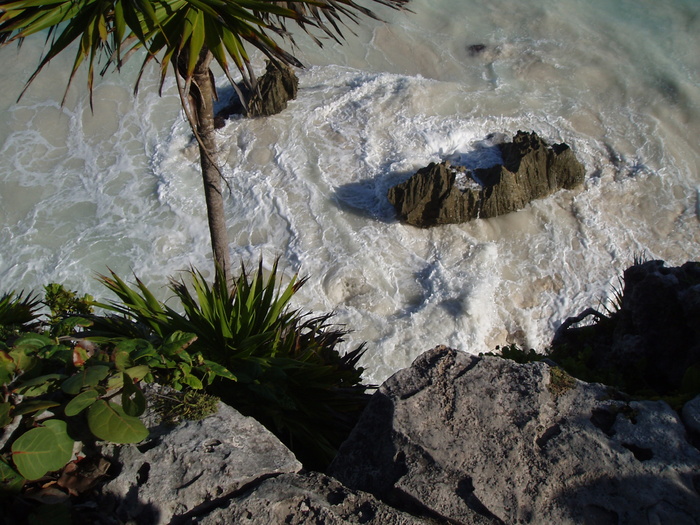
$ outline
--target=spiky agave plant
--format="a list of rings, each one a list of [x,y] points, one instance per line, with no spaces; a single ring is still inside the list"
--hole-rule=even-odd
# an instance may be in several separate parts
[[[24,292],[17,293],[13,291],[5,294],[0,297],[0,336],[3,340],[10,336],[19,329],[30,330],[34,322],[38,319],[39,315],[38,310],[41,304],[41,301],[38,296],[31,293],[25,295]]]
[[[306,281],[295,276],[283,287],[278,277],[278,261],[265,277],[262,260],[252,276],[242,265],[240,274],[230,290],[222,278],[209,285],[202,274],[193,269],[189,270],[190,286],[182,279],[171,281],[170,288],[178,300],[181,312],[158,301],[143,283],[137,279],[135,287],[131,287],[114,273],[99,278],[120,300],[101,305],[123,317],[106,317],[96,320],[95,328],[112,335],[121,332],[130,337],[147,329],[156,340],[176,329],[196,334],[198,338],[191,350],[201,352],[205,358],[222,364],[236,376],[237,382],[218,380],[209,390],[236,409],[259,420],[286,442],[309,467],[321,468],[327,464],[351,429],[368,399],[367,386],[361,383],[362,368],[357,364],[364,351],[364,344],[343,355],[336,348],[347,332],[330,324],[331,314],[313,316],[290,307],[290,300]],[[125,322],[125,318],[136,322]]]

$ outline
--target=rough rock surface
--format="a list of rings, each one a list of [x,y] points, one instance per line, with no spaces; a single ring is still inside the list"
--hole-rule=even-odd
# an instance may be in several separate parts
[[[204,513],[222,499],[268,477],[282,473],[298,472],[302,467],[291,452],[271,433],[253,418],[244,416],[225,404],[219,403],[218,413],[202,420],[185,422],[172,429],[149,425],[153,432],[147,441],[137,446],[106,447],[103,453],[114,463],[121,465],[121,472],[101,488],[100,508],[104,516],[112,516],[122,522],[133,520],[137,523],[166,524]]]
[[[472,356],[440,346],[420,356],[411,367],[395,374],[381,386],[330,468],[330,474],[352,489],[370,492],[397,508],[438,516],[453,523],[557,523],[636,524],[657,523],[696,524],[700,513],[700,452],[687,441],[685,429],[676,412],[663,402],[628,402],[614,399],[605,386],[580,382],[543,363],[518,364],[501,358]]]
[[[246,102],[245,107],[239,97],[235,96],[229,105],[222,110],[218,112],[216,119],[216,127],[222,127],[225,119],[235,114],[244,114],[249,117],[263,117],[277,114],[286,109],[288,101],[296,98],[298,89],[298,79],[293,70],[289,67],[281,65],[278,67],[269,62],[266,71],[257,81],[256,90],[252,93],[242,85],[237,86]]]
[[[407,181],[389,189],[388,198],[396,210],[400,220],[419,227],[465,222],[477,218],[489,218],[521,209],[532,200],[544,197],[560,189],[572,189],[583,182],[586,171],[567,144],[557,144],[550,147],[534,133],[518,131],[512,142],[498,145],[504,162],[490,168],[470,170],[457,166],[451,166],[448,161],[438,164],[434,163],[420,170]]]
[[[665,267],[663,261],[656,260],[633,265],[624,272],[619,309],[607,317],[590,309],[600,320],[594,325],[578,327],[567,320],[558,331],[553,342],[554,350],[563,345],[570,353],[582,352],[585,348],[590,354],[589,365],[618,376],[634,371],[635,384],[619,385],[630,393],[632,387],[646,389],[663,394],[671,393],[682,388],[700,390],[700,262],[688,262],[679,267]]]
[[[319,473],[310,472],[305,474],[287,474],[266,480],[254,488],[228,501],[226,506],[215,510],[203,518],[191,522],[203,525],[235,524],[258,525],[283,524],[293,525],[312,524],[334,525],[351,524],[394,525],[408,525],[426,523],[408,514],[395,510],[368,494],[348,489],[334,479]]]

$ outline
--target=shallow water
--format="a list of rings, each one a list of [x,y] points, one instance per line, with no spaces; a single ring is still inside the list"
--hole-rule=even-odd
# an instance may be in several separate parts
[[[510,342],[543,349],[562,320],[607,299],[623,269],[638,255],[677,265],[700,256],[700,145],[700,4],[695,0],[571,0],[559,1],[509,0],[497,4],[463,0],[413,0],[413,15],[377,9],[388,23],[366,22],[341,46],[329,42],[320,50],[301,34],[298,55],[309,68],[300,72],[300,94],[282,114],[262,120],[231,119],[218,135],[231,190],[226,202],[234,258],[252,264],[262,255],[268,265],[278,256],[288,277],[297,271],[311,278],[296,298],[298,305],[315,312],[336,311],[336,320],[353,330],[347,345],[368,341],[367,379],[378,382],[432,346],[444,343],[476,354]],[[109,267],[126,277],[133,270],[165,299],[167,278],[192,264],[209,272],[211,257],[195,149],[171,80],[162,99],[157,96],[154,74],[144,80],[137,98],[131,94],[136,62],[120,75],[109,75],[96,84],[93,115],[80,75],[60,108],[71,56],[55,60],[17,104],[16,97],[37,63],[43,41],[29,39],[21,49],[1,49],[0,109],[5,124],[0,131],[0,277],[3,289],[36,289],[53,280],[105,299],[109,296],[92,278]],[[535,131],[550,142],[567,142],[586,167],[586,183],[580,190],[560,192],[507,216],[423,230],[397,223],[386,190],[430,162],[446,159],[473,166],[494,163],[486,138],[491,132],[512,135],[520,129]],[[469,51],[475,43],[487,46],[480,54]],[[222,96],[231,93],[221,75]]]

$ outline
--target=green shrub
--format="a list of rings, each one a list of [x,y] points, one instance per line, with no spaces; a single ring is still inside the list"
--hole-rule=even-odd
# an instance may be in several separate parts
[[[329,323],[330,315],[312,316],[290,308],[289,301],[306,280],[295,277],[285,286],[278,284],[276,261],[266,279],[261,262],[255,274],[249,275],[243,266],[230,291],[222,277],[211,287],[199,272],[190,270],[191,290],[183,280],[172,280],[170,287],[179,302],[182,313],[158,301],[138,278],[133,288],[113,273],[101,277],[102,281],[120,300],[99,306],[122,315],[97,319],[95,328],[112,337],[120,334],[129,337],[146,332],[155,340],[160,340],[167,331],[175,329],[197,334],[192,348],[207,358],[222,364],[235,375],[236,381],[218,381],[207,389],[244,414],[255,417],[275,433],[309,466],[321,468],[332,458],[367,402],[366,386],[361,383],[362,369],[357,364],[364,351],[363,345],[342,356],[336,348],[346,334]]]
[[[94,299],[91,295],[86,294],[81,297],[77,297],[77,292],[66,289],[63,285],[56,283],[50,283],[44,287],[44,299],[43,303],[49,308],[50,312],[48,319],[48,324],[52,326],[54,335],[67,335],[71,333],[73,327],[69,324],[61,323],[67,318],[75,316],[83,316],[90,315],[93,311],[92,303]]]
[[[40,479],[48,473],[60,470],[72,459],[77,442],[88,443],[97,439],[118,443],[136,443],[146,438],[149,432],[139,418],[146,410],[146,400],[137,383],[156,381],[177,388],[190,387],[199,388],[219,377],[234,378],[225,368],[187,350],[196,338],[194,334],[175,331],[165,333],[156,344],[145,339],[118,337],[112,338],[98,337],[92,342],[84,340],[82,330],[92,325],[92,320],[81,317],[65,317],[72,312],[86,312],[87,296],[73,303],[74,292],[65,293],[61,285],[46,286],[46,304],[52,304],[50,318],[44,323],[36,312],[40,303],[34,296],[7,294],[0,300],[0,323],[7,329],[0,345],[0,437],[0,493],[17,493],[28,481]],[[58,326],[73,332],[72,337],[57,337],[53,333]],[[48,325],[51,330],[41,330]]]

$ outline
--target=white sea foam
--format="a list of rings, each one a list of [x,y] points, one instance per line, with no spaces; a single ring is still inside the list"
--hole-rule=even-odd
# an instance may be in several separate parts
[[[698,134],[700,130],[700,7],[695,0],[679,0],[663,7],[652,1],[591,2],[514,0],[496,5],[468,0],[413,0],[414,16],[380,10],[390,24],[366,23],[342,47],[330,42],[321,51],[299,36],[301,59],[314,66],[300,73],[300,94],[284,113],[263,120],[232,119],[218,134],[231,191],[226,200],[233,256],[250,264],[263,255],[268,264],[278,255],[288,276],[298,271],[311,277],[296,299],[298,305],[315,312],[336,311],[336,320],[353,330],[347,345],[368,341],[368,379],[379,381],[434,344],[446,344],[475,353],[511,342],[543,349],[562,320],[608,297],[619,274],[638,253],[677,264],[700,257]],[[5,119],[0,135],[0,278],[3,290],[33,288],[54,280],[103,298],[107,295],[91,277],[109,267],[126,277],[132,269],[165,299],[167,278],[191,264],[210,272],[210,250],[195,148],[170,81],[162,98],[157,97],[155,74],[145,79],[138,97],[132,97],[133,69],[98,82],[92,115],[79,75],[63,109],[60,104],[71,57],[59,58],[45,70],[19,104],[14,101],[40,54],[42,39],[27,39],[19,62],[15,49],[0,50],[0,61],[7,72],[0,80],[0,109]],[[521,130],[535,131],[549,141],[567,141],[587,168],[584,189],[561,192],[504,217],[421,230],[397,223],[386,190],[430,162],[449,160],[473,170],[499,161],[494,143]],[[485,44],[483,52],[469,52],[473,44]]]

